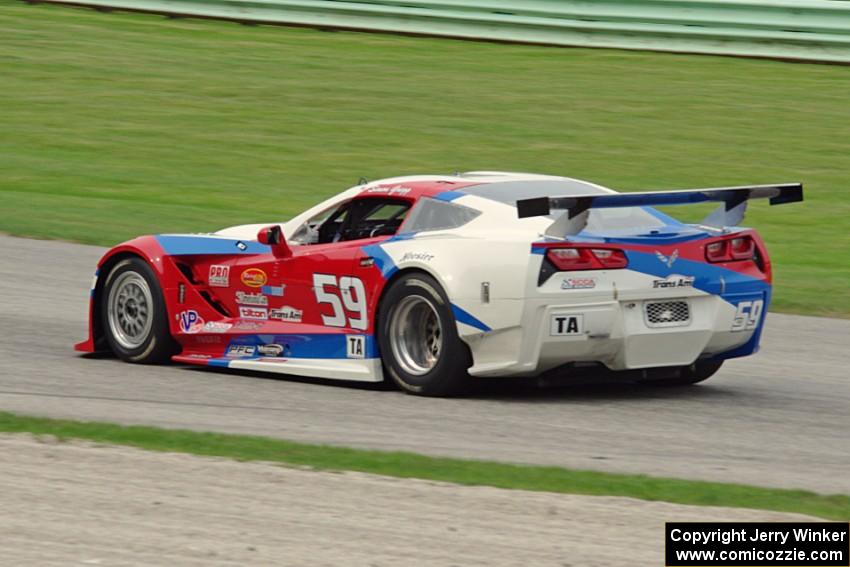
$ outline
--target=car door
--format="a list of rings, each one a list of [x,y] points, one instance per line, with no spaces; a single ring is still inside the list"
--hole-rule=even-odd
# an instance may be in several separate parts
[[[319,242],[292,246],[292,257],[277,261],[274,279],[280,282],[279,288],[269,289],[269,319],[320,327],[325,332],[359,333],[368,334],[372,332],[372,319],[369,306],[373,301],[370,295],[377,292],[371,264],[360,262],[369,255],[363,252],[363,247],[390,238],[397,230],[411,204],[409,200],[372,197],[361,197],[344,204],[326,219],[318,230]]]

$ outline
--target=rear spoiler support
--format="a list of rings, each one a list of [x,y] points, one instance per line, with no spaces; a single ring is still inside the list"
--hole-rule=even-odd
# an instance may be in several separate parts
[[[752,199],[769,199],[771,206],[803,201],[803,188],[801,183],[785,183],[780,184],[665,191],[618,193],[554,197],[542,197],[516,201],[519,218],[550,215],[553,210],[565,210],[566,214],[556,220],[545,232],[549,236],[572,235],[582,231],[586,225],[588,211],[595,208],[614,208],[640,206],[678,205],[720,201],[721,206],[704,219],[703,225],[720,228],[738,225],[743,220],[748,201]]]

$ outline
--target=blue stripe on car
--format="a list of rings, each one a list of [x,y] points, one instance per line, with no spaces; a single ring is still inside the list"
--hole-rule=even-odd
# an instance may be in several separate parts
[[[453,313],[457,322],[465,324],[476,328],[485,332],[488,332],[492,330],[489,326],[484,323],[468,312],[456,305],[452,303],[451,306]]]
[[[379,357],[377,342],[373,335],[365,334],[326,333],[324,334],[273,334],[245,335],[232,339],[226,348],[225,353],[232,346],[243,346],[250,345],[255,346],[277,344],[284,348],[279,358],[340,359],[348,359],[346,342],[348,336],[363,336],[365,340],[365,350],[364,355],[366,359]],[[223,363],[235,360],[250,360],[264,357],[258,354],[242,357],[223,357],[209,360],[209,366],[227,366]]]
[[[209,236],[181,235],[155,235],[156,240],[167,254],[175,256],[184,255],[237,255],[264,254],[270,251],[269,247],[256,241],[248,240],[242,240]]]

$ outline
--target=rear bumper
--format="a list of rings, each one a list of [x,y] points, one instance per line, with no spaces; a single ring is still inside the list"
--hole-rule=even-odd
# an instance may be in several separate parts
[[[761,300],[767,304],[768,292],[754,292],[738,296],[731,302],[720,296],[707,294],[665,298],[664,300],[687,302],[690,313],[689,320],[676,326],[651,324],[647,319],[646,305],[660,299],[594,300],[589,297],[580,302],[553,303],[551,299],[527,299],[522,310],[522,322],[518,326],[498,329],[469,340],[474,362],[470,374],[479,376],[535,375],[571,362],[600,362],[612,370],[638,369],[689,365],[699,359],[721,357],[725,352],[744,357],[756,350],[763,314],[755,327],[744,330],[734,330],[739,302]],[[574,318],[581,331],[565,335],[553,335],[553,326],[559,317]]]

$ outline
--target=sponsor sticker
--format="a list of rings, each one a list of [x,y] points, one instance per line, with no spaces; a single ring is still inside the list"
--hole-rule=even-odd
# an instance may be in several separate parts
[[[283,306],[282,308],[270,310],[269,318],[288,322],[298,323],[302,321],[302,317],[303,311],[290,306]]]
[[[416,252],[406,252],[401,259],[402,262],[410,260],[411,261],[429,261],[433,259],[434,255],[426,253]]]
[[[237,303],[245,305],[262,306],[268,306],[268,298],[264,295],[260,293],[248,293],[240,291],[236,291],[236,297]]]
[[[208,285],[212,287],[229,287],[229,280],[230,266],[226,265],[211,265],[209,269]]]
[[[235,323],[233,328],[237,330],[247,330],[251,331],[260,329],[264,324],[253,321],[248,321],[242,320],[244,321],[239,321]]]
[[[237,241],[235,244],[236,247],[241,251],[243,251],[247,250],[247,245],[242,241]]]
[[[403,195],[409,193],[412,189],[400,185],[395,186],[379,187],[370,188],[365,193],[376,194]]]
[[[268,279],[267,275],[263,270],[256,268],[250,268],[243,271],[241,275],[241,280],[243,284],[249,287],[261,287],[267,283]]]
[[[365,336],[361,335],[346,335],[346,353],[348,358],[361,359],[365,358]]]
[[[178,318],[180,330],[184,333],[191,334],[200,332],[204,324],[204,321],[195,310],[187,310],[179,313],[177,317]]]
[[[673,274],[663,279],[653,280],[653,288],[686,288],[693,287],[695,278],[691,276],[685,276]]]
[[[234,326],[229,323],[214,321],[209,322],[205,323],[202,330],[209,333],[224,333],[230,330]]]
[[[218,344],[222,342],[222,337],[217,335],[198,335],[194,337],[195,344]]]
[[[550,321],[550,336],[573,336],[583,334],[583,315],[570,315],[552,314]]]
[[[562,281],[561,288],[565,290],[584,289],[592,289],[596,287],[596,278],[588,277],[576,277],[572,278],[567,278]]]
[[[261,292],[266,295],[271,296],[280,297],[284,296],[284,291],[285,285],[274,286],[266,285],[261,286]]]
[[[256,348],[254,345],[231,345],[227,351],[226,356],[231,357],[249,357],[254,355]]]
[[[249,307],[241,306],[239,309],[239,313],[241,318],[247,319],[268,320],[268,310],[264,308],[253,307]]]
[[[260,345],[256,348],[258,353],[264,356],[277,357],[284,352],[284,348],[282,345],[276,344],[268,344],[264,345]]]

